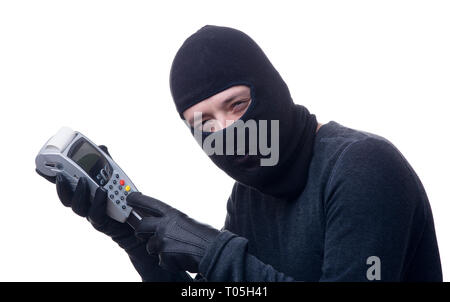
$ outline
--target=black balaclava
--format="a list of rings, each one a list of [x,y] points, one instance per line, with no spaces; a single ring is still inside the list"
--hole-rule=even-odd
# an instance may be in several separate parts
[[[257,121],[264,120],[279,120],[279,162],[273,166],[267,166],[240,164],[242,157],[235,155],[220,155],[214,154],[209,156],[215,164],[238,182],[256,189],[263,193],[284,199],[294,199],[300,195],[306,184],[309,164],[312,156],[313,145],[317,123],[315,116],[304,107],[293,103],[288,87],[261,49],[248,35],[236,29],[208,25],[203,27],[186,40],[176,54],[170,71],[170,88],[177,110],[181,117],[185,110],[207,98],[235,85],[245,85],[251,88],[251,103],[241,118],[244,122],[250,119]],[[211,135],[224,135],[226,128],[216,132],[202,132],[203,139]],[[250,155],[253,159],[261,157],[260,155]]]

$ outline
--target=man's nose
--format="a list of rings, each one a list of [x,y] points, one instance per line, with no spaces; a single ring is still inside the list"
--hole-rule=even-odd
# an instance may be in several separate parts
[[[217,121],[215,125],[214,124],[215,130],[213,131],[219,131],[227,127],[233,123],[234,123],[234,120],[230,117],[225,114],[218,114],[216,118]]]

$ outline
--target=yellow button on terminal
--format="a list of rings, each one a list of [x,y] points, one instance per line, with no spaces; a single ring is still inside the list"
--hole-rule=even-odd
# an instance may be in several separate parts
[[[128,191],[126,192],[130,191],[130,187],[128,184],[125,188],[125,191]]]

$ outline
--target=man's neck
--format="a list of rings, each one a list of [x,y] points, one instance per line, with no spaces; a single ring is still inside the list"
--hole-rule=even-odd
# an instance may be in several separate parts
[[[316,134],[317,133],[319,129],[322,125],[323,124],[318,123],[316,130]]]

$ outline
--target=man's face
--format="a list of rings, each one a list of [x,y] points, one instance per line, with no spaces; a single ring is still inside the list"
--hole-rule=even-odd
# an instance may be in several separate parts
[[[186,121],[193,127],[199,129],[207,129],[211,132],[219,131],[242,117],[249,106],[251,102],[251,93],[249,87],[243,85],[233,86],[202,101],[189,108],[182,113]],[[194,118],[194,113],[201,112],[201,118]]]

